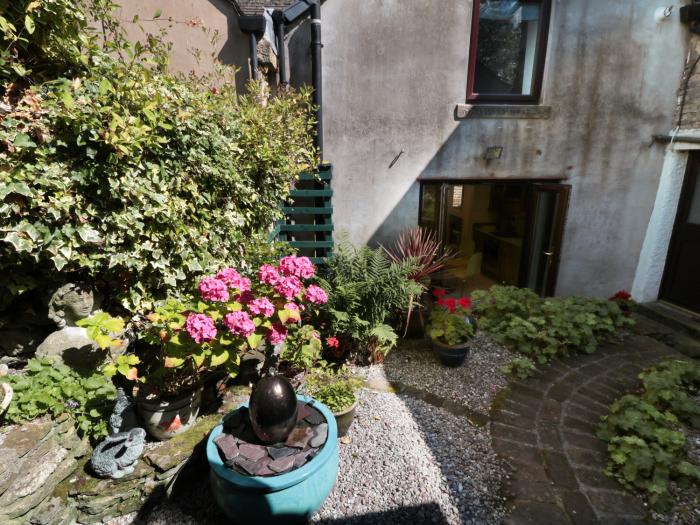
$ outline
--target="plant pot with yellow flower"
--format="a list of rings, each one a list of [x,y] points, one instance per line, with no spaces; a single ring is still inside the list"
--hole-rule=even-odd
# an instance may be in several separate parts
[[[135,403],[146,430],[157,440],[168,439],[191,428],[199,415],[203,384],[214,375],[223,372],[234,378],[237,374],[241,355],[252,349],[264,350],[270,356],[272,348],[303,328],[299,311],[321,304],[327,300],[325,292],[317,286],[304,284],[303,280],[313,277],[315,269],[308,258],[290,256],[282,259],[278,266],[262,265],[255,280],[244,277],[233,268],[223,269],[215,275],[202,278],[198,285],[199,300],[188,302],[169,300],[146,317],[147,322],[139,331],[139,339],[134,352],[117,357],[103,368],[108,376],[120,375],[135,384]]]

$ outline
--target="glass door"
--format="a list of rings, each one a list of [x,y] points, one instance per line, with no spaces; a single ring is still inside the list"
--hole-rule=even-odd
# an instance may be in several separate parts
[[[529,221],[529,228],[527,248],[524,254],[525,262],[522,266],[521,279],[526,286],[542,296],[549,296],[554,294],[559,264],[564,225],[570,192],[570,186],[561,184],[533,184],[530,201]]]
[[[668,254],[661,289],[661,298],[677,305],[687,308],[696,312],[700,312],[700,174],[700,153],[691,153],[689,159]]]

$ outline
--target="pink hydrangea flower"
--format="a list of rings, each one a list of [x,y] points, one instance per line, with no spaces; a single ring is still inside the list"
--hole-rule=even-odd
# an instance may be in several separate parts
[[[324,304],[328,301],[328,297],[325,291],[321,288],[315,285],[309,285],[307,288],[305,298],[310,302],[314,304]]]
[[[229,300],[229,295],[226,283],[215,277],[204,277],[199,283],[198,288],[201,298],[204,300],[210,301],[225,302]]]
[[[273,286],[276,285],[280,277],[278,271],[274,266],[268,264],[264,264],[259,268],[258,277],[261,283],[271,285]]]
[[[248,304],[248,310],[255,315],[263,315],[268,318],[275,314],[275,307],[269,299],[265,297],[262,297],[251,300]]]
[[[267,336],[267,340],[274,345],[278,344],[282,342],[287,338],[288,330],[282,324],[274,323]]]
[[[229,330],[236,335],[246,337],[253,333],[256,328],[254,323],[247,312],[240,311],[228,313],[224,318],[224,323]]]
[[[286,276],[294,276],[303,279],[307,279],[311,277],[315,274],[315,267],[308,257],[285,256],[287,257],[282,258],[279,265],[280,272]]]
[[[295,276],[290,276],[288,277],[280,278],[274,287],[275,291],[284,298],[288,300],[293,298],[297,294],[301,291],[302,287],[301,281]]]
[[[196,343],[200,343],[204,341],[211,341],[218,334],[213,320],[209,316],[199,313],[197,314],[191,314],[186,318],[185,328],[188,333]]]
[[[288,310],[290,310],[299,311],[299,307],[296,303],[290,302],[286,303],[285,302],[284,308]]]
[[[251,284],[249,279],[241,276],[234,268],[226,268],[217,273],[216,278],[225,283],[228,287],[244,291],[250,290],[250,286]]]

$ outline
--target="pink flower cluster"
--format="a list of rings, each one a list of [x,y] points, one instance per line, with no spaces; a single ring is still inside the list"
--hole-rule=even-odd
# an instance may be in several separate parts
[[[275,307],[269,299],[265,297],[261,297],[252,300],[247,304],[249,311],[255,315],[262,315],[268,318],[274,315],[275,311]]]
[[[261,283],[273,286],[276,285],[280,277],[277,269],[273,265],[265,264],[260,267],[258,274],[258,277]]]
[[[288,333],[288,329],[281,324],[275,323],[272,327],[270,331],[267,336],[267,340],[274,345],[278,344],[284,341],[287,337]]]
[[[223,282],[230,288],[237,289],[242,292],[250,290],[251,284],[250,279],[242,277],[234,268],[226,268],[217,273],[216,278]]]
[[[305,298],[310,302],[319,305],[324,304],[328,301],[328,297],[325,291],[321,288],[315,285],[309,285],[306,290]]]
[[[311,278],[315,273],[315,267],[308,257],[287,256],[282,258],[279,264],[279,270],[282,275],[289,276],[294,276],[303,279]]]
[[[299,278],[295,276],[290,276],[288,277],[281,277],[274,286],[274,290],[280,295],[289,301],[291,299],[300,292],[302,288],[302,284]]]
[[[187,318],[185,324],[185,329],[195,342],[200,343],[213,340],[217,334],[217,330],[212,319],[208,316],[204,314],[190,314]]]
[[[229,330],[236,335],[246,337],[250,335],[255,331],[256,327],[253,321],[247,312],[239,311],[228,313],[224,318],[224,323]]]
[[[225,302],[229,300],[229,293],[226,284],[222,281],[214,277],[205,277],[199,282],[198,289],[203,300],[219,302]]]

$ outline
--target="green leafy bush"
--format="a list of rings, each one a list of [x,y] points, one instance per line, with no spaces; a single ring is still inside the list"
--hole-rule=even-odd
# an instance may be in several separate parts
[[[238,96],[226,70],[215,77],[182,76],[167,71],[168,46],[152,35],[142,44],[127,41],[106,4],[99,18],[109,30],[104,50],[84,31],[84,13],[78,0],[36,2],[35,15],[51,6],[69,6],[74,12],[68,36],[56,16],[47,14],[45,31],[80,56],[66,59],[83,67],[56,66],[55,74],[71,71],[72,77],[56,77],[29,87],[33,76],[4,86],[4,102],[10,109],[0,117],[0,257],[0,296],[9,298],[27,289],[47,287],[57,281],[78,278],[94,281],[109,299],[117,299],[129,312],[150,310],[154,298],[177,295],[188,280],[227,264],[242,266],[248,244],[280,216],[279,202],[285,198],[300,171],[315,163],[309,95],[283,91],[268,101],[254,85],[250,95]],[[21,56],[2,75],[17,76],[10,69],[19,65],[35,71],[45,54],[56,50],[50,39],[44,44],[31,43],[17,44]],[[0,24],[6,41],[28,33]],[[30,58],[40,44],[47,53]]]
[[[617,302],[592,298],[579,297],[542,299],[529,290],[510,286],[493,286],[489,291],[474,291],[472,310],[479,319],[479,325],[497,341],[510,347],[539,363],[544,363],[560,355],[567,355],[574,352],[592,353],[602,343],[614,338],[619,330],[634,323],[620,308]],[[527,367],[519,367],[520,373],[525,375]]]
[[[363,384],[362,380],[356,377],[346,368],[342,368],[336,371],[326,366],[320,366],[310,371],[306,378],[306,392],[310,395],[324,404],[333,412],[337,413],[347,409],[353,405],[357,400],[355,393]]]
[[[526,357],[514,357],[509,363],[501,367],[501,370],[506,374],[512,374],[521,379],[526,379],[535,373],[536,367],[533,361]]]
[[[611,405],[609,415],[604,417],[598,435],[609,443],[608,449],[610,458],[606,472],[617,479],[627,488],[639,490],[645,494],[652,505],[658,508],[668,507],[673,501],[668,489],[670,480],[674,480],[682,484],[700,481],[700,468],[687,460],[685,433],[681,432],[683,424],[700,429],[700,409],[692,397],[697,395],[700,384],[700,365],[685,361],[672,360],[663,362],[640,374],[644,387],[639,395],[626,395]]]
[[[116,395],[115,386],[100,373],[82,374],[63,364],[58,364],[51,360],[31,359],[28,364],[26,374],[12,375],[7,378],[13,387],[14,397],[5,415],[6,421],[17,422],[29,420],[48,414],[56,417],[66,412],[74,418],[80,434],[89,436],[94,442],[108,435],[108,419],[114,405]]]
[[[407,310],[412,298],[419,296],[424,288],[409,278],[417,268],[414,261],[392,262],[382,249],[371,249],[366,246],[356,249],[342,238],[333,256],[329,261],[326,271],[319,280],[322,287],[329,292],[329,301],[322,309],[322,320],[316,326],[325,326],[326,333],[346,337],[365,360],[387,354],[396,344],[397,336],[390,324],[402,312]]]

